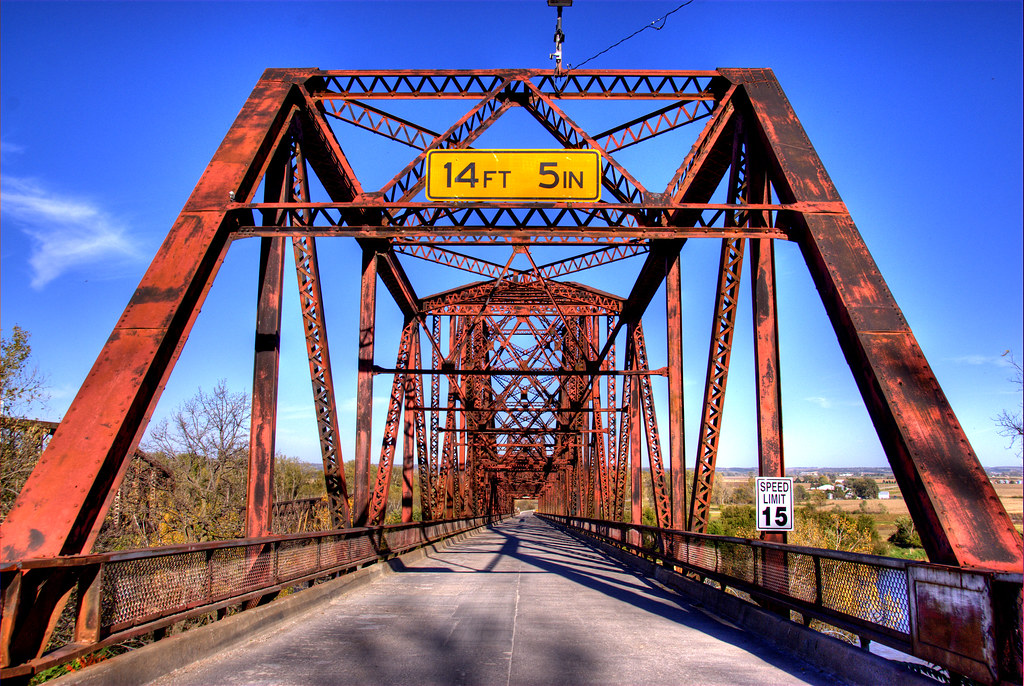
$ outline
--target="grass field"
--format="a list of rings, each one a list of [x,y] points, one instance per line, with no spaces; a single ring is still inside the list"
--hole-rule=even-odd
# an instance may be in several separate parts
[[[820,506],[826,509],[837,508],[845,512],[864,512],[873,516],[882,539],[888,538],[895,530],[894,523],[897,517],[910,515],[897,483],[891,479],[876,479],[880,491],[889,491],[890,499],[846,500],[826,500]],[[1024,518],[1024,488],[1018,484],[997,484],[992,485],[1019,532]],[[747,477],[738,477],[730,476],[723,479],[723,486],[732,489],[747,483]],[[712,510],[712,518],[717,516],[717,507]]]

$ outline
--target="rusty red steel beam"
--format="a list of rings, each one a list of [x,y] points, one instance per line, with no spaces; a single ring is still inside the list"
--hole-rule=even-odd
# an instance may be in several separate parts
[[[667,361],[669,441],[671,489],[671,528],[679,530],[685,529],[686,511],[685,503],[686,481],[685,456],[685,432],[682,323],[681,300],[682,295],[681,276],[681,257],[679,253],[666,255],[669,264],[666,279],[666,335]]]
[[[622,203],[643,205],[647,192],[643,185],[627,170],[620,164],[592,137],[561,110],[551,98],[527,82],[530,96],[523,104],[524,109],[532,115],[563,147],[577,149],[589,148],[600,152],[603,160],[602,185]],[[638,222],[644,224],[649,222],[643,222],[637,217]]]
[[[630,457],[630,444],[632,429],[631,407],[633,407],[632,396],[633,385],[630,379],[623,383],[621,397],[621,417],[618,428],[618,444],[610,462],[610,469],[612,473],[612,519],[624,521],[625,489]],[[628,345],[625,366],[629,367]]]
[[[416,445],[416,464],[420,480],[420,487],[419,491],[421,518],[425,520],[429,519],[431,510],[430,499],[430,485],[435,477],[430,471],[426,418],[423,409],[424,394],[422,381],[422,377],[409,374],[407,378],[407,395],[405,412],[412,413],[414,433]],[[417,366],[421,365],[421,349],[420,338],[418,333],[412,337],[412,356],[411,365]]]
[[[314,97],[323,100],[334,98],[390,99],[461,98],[479,98],[503,84],[510,93],[523,93],[521,84],[529,82],[544,94],[561,99],[598,99],[603,100],[628,99],[716,100],[716,96],[710,89],[712,81],[721,75],[716,71],[672,70],[599,70],[577,71],[556,77],[549,70],[531,69],[456,70],[308,70],[309,77],[315,81]]]
[[[271,534],[273,523],[274,462],[279,374],[280,345],[284,266],[286,247],[285,238],[262,238],[260,248],[254,347],[253,382],[250,418],[250,430],[244,526],[246,536],[257,537]],[[264,194],[266,200],[283,200],[293,195],[290,145],[280,145],[265,175]],[[275,222],[287,221],[285,214],[279,211],[273,213]]]
[[[542,236],[559,242],[574,238],[587,237],[597,242],[612,241],[609,245],[634,243],[639,239],[737,235],[788,239],[791,233],[787,222],[776,222],[780,226],[751,227],[725,224],[725,212],[736,210],[721,204],[692,202],[650,201],[643,204],[627,203],[463,203],[447,206],[417,201],[383,203],[364,198],[348,202],[300,203],[239,203],[233,206],[243,213],[253,210],[284,210],[295,215],[290,226],[239,224],[238,237],[301,233],[305,235],[397,239],[429,243],[449,239],[453,229],[478,236],[477,240],[500,238],[532,239],[519,241],[529,245]],[[793,203],[758,206],[751,210],[766,210],[784,218],[799,212],[833,212],[842,208],[833,203]],[[635,220],[638,213],[645,213],[650,220],[642,225]],[[383,213],[385,221],[377,221],[372,212]],[[669,219],[685,215],[687,221]]]
[[[683,240],[693,238],[739,238],[793,240],[794,231],[789,225],[764,228],[741,226],[734,227],[704,226],[661,226],[652,228],[628,227],[615,234],[612,226],[596,229],[581,227],[557,229],[566,235],[556,240],[552,238],[552,227],[533,226],[498,228],[494,226],[474,225],[460,226],[452,224],[430,228],[419,227],[414,230],[390,225],[378,226],[321,226],[302,231],[287,227],[259,226],[241,226],[236,233],[237,238],[307,235],[318,238],[352,238],[372,240],[404,241],[429,237],[429,242],[441,245],[502,245],[519,246],[531,241],[541,244],[562,246],[567,245],[614,245],[635,240]]]
[[[355,438],[352,522],[354,526],[364,526],[368,522],[370,502],[369,479],[372,426],[373,380],[373,367],[376,325],[375,321],[378,256],[373,248],[363,247],[362,260],[358,341]]]
[[[609,153],[626,148],[710,116],[713,112],[714,102],[699,100],[672,104],[608,130],[593,135],[594,139]]]
[[[326,115],[379,135],[399,143],[422,150],[426,148],[438,138],[440,134],[402,118],[356,100],[324,99],[324,106]]]
[[[633,376],[626,383],[629,389],[629,399],[624,398],[623,405],[627,410],[629,423],[627,432],[624,421],[622,437],[628,440],[629,445],[630,497],[630,522],[635,523],[642,523],[643,486],[642,469],[642,448],[641,444],[642,428],[640,378]],[[627,327],[626,367],[636,369],[638,365],[635,330],[641,324],[638,320]]]
[[[492,278],[496,278],[502,274],[503,266],[496,263],[462,254],[454,251],[423,244],[403,244],[395,247],[396,253],[406,255],[445,266]]]
[[[240,216],[227,212],[232,195],[248,202],[259,184],[258,173],[273,153],[272,143],[290,123],[291,107],[297,100],[297,79],[285,72],[268,72],[257,84],[224,139],[151,264],[47,448],[3,524],[0,556],[3,560],[76,554],[90,550],[128,460],[139,439],[222,261]]]
[[[425,186],[426,158],[428,151],[436,149],[466,149],[511,107],[511,103],[497,100],[498,88],[488,94],[459,120],[429,145],[379,191],[379,196],[388,201],[408,201]]]
[[[785,477],[782,414],[782,393],[776,290],[774,243],[770,240],[751,240],[749,246],[754,342],[754,355],[757,395],[758,474],[764,477]],[[758,201],[770,194],[770,187],[761,156],[748,149],[748,181],[751,199]],[[761,539],[785,544],[787,536],[785,532],[762,532]],[[775,575],[781,581],[787,576],[783,559],[773,559],[776,568],[781,568]],[[764,222],[763,214],[751,213],[751,222]]]
[[[710,515],[710,499],[713,488],[719,443],[721,437],[729,369],[734,339],[736,318],[745,245],[743,239],[725,239],[722,243],[718,280],[711,332],[702,414],[687,530],[699,533],[706,533]],[[749,143],[741,126],[737,124],[733,130],[727,197],[728,203],[734,205],[748,204],[749,199],[748,169]],[[726,222],[737,223],[737,213],[730,211],[726,214]],[[749,221],[750,214],[742,214],[743,220]],[[743,121],[738,115],[733,118]]]
[[[302,314],[314,407],[317,422],[329,514],[333,525],[337,528],[349,526],[351,519],[340,439],[340,429],[330,356],[330,350],[315,237],[307,236],[295,236],[292,240],[300,308]],[[307,168],[301,146],[295,143],[292,168],[293,182],[293,198],[309,201],[309,189]]]
[[[802,230],[799,244],[902,492],[907,493],[907,504],[932,563],[1021,571],[1022,539],[1006,513],[915,338],[847,211],[829,214],[806,212],[793,219]],[[756,70],[721,70],[727,78],[742,86],[749,101],[758,135],[764,146],[774,188],[783,201],[843,202],[770,69]]]
[[[402,371],[409,366],[413,343],[412,339],[418,332],[418,324],[413,320],[408,320],[405,324],[399,345],[396,364],[384,427],[384,431],[375,483],[371,493],[368,520],[370,526],[378,526],[384,523],[396,449],[407,375]]]
[[[431,373],[431,390],[430,401],[431,405],[430,426],[430,442],[427,472],[430,480],[423,478],[424,472],[421,466],[421,493],[426,492],[426,504],[421,505],[424,512],[428,512],[431,518],[436,511],[435,498],[436,489],[434,483],[438,472],[439,448],[439,412],[438,408],[440,401],[440,375]],[[443,356],[439,344],[441,336],[441,317],[433,314],[430,319],[430,339],[437,342],[431,349],[432,364],[435,369],[440,367]],[[421,503],[425,497],[421,496]]]
[[[301,308],[304,324],[311,383],[328,501],[328,509],[333,523],[338,527],[347,526],[351,520],[340,440],[337,405],[331,366],[327,330],[320,281],[315,239],[295,237],[293,245]]]
[[[308,212],[313,218],[328,221],[345,211],[354,212],[385,211],[402,220],[401,212],[440,210],[448,212],[447,217],[456,217],[451,221],[469,224],[464,219],[467,214],[452,214],[458,212],[470,212],[480,216],[499,214],[507,226],[530,226],[525,223],[517,224],[517,217],[509,211],[520,210],[537,226],[569,227],[568,218],[589,216],[591,225],[594,218],[586,212],[603,211],[606,223],[613,228],[625,228],[626,213],[647,210],[665,212],[735,210],[726,203],[675,200],[659,195],[643,202],[577,201],[461,201],[456,205],[448,206],[436,201],[404,200],[389,201],[365,194],[349,201],[303,202],[251,202],[233,201],[227,205],[229,209],[246,210],[284,210],[297,213]],[[783,201],[774,203],[751,204],[751,209],[763,211],[805,213],[803,212],[842,213],[842,204],[835,201]],[[346,219],[333,219],[336,225],[345,225]],[[721,219],[721,212],[712,215],[716,221]],[[709,220],[695,226],[711,226]],[[308,223],[298,225],[316,227]]]
[[[627,369],[621,370],[601,369],[584,371],[549,368],[538,368],[528,369],[506,368],[461,369],[457,372],[464,376],[481,376],[558,377],[605,376],[668,376],[669,372],[668,366],[654,369]],[[412,368],[405,372],[415,375],[428,375],[448,372],[443,368],[434,369]],[[375,374],[392,374],[400,371],[395,368],[385,368],[374,365],[373,370]]]
[[[717,290],[700,429],[698,437],[698,451],[695,465],[687,530],[705,534],[710,512],[710,496],[712,491],[719,443],[721,436],[725,397],[735,328],[735,320],[744,250],[743,240],[730,241],[725,240],[722,246],[719,281]]]
[[[635,244],[610,246],[554,262],[539,266],[535,273],[541,278],[552,278],[564,276],[633,257],[648,252],[647,244]],[[438,264],[496,279],[502,273],[502,265],[430,244],[420,243],[400,244],[395,247],[395,252]],[[526,275],[531,273],[531,270],[509,269],[510,272]]]
[[[709,200],[731,162],[731,142],[735,121],[736,106],[733,97],[737,88],[733,85],[716,105],[712,116],[666,187],[664,195],[678,202],[700,202]],[[678,224],[683,221],[677,211],[671,218],[671,223]]]
[[[649,468],[651,472],[653,499],[658,526],[669,529],[671,516],[670,495],[663,464],[660,435],[657,421],[654,394],[649,375],[642,373],[649,367],[642,323],[638,323],[633,332],[635,365],[639,382],[639,398],[646,435],[645,435]]]
[[[637,242],[637,238],[608,236],[600,238],[586,237],[578,235],[568,236],[545,235],[534,232],[527,236],[460,235],[456,233],[449,232],[436,236],[406,236],[389,238],[393,245],[420,244],[442,246],[507,246],[526,245],[549,246],[583,246],[592,247],[628,245]]]
[[[272,516],[274,481],[275,437],[276,433],[284,263],[287,246],[283,238],[262,239],[261,250],[255,340],[254,369],[247,481],[247,492],[245,516],[245,536],[258,537],[272,534]]]
[[[620,509],[615,505],[616,501],[618,450],[618,430],[617,414],[624,411],[625,407],[619,407],[617,403],[617,390],[616,379],[614,375],[606,377],[607,407],[615,411],[609,413],[607,417],[608,425],[608,436],[606,460],[604,465],[606,480],[604,499],[605,505],[605,519],[621,519]],[[608,349],[600,361],[601,366],[612,369],[616,368],[616,351],[614,337],[616,331],[617,317],[609,316],[606,320],[605,345]],[[610,339],[611,345],[606,345]]]
[[[524,283],[509,277],[497,285],[494,280],[472,284],[424,298],[422,302],[423,311],[431,313],[458,314],[472,314],[483,303],[491,302],[491,311],[505,313],[501,308],[508,308],[511,312],[525,305],[527,311],[511,313],[544,316],[554,313],[545,297],[532,281]],[[587,309],[586,314],[605,314],[619,311],[624,302],[621,298],[578,284],[552,281],[547,284],[547,290],[556,292],[563,301],[563,306],[582,307]],[[467,310],[455,313],[451,308],[465,306]]]
[[[602,474],[602,470],[606,460],[606,447],[605,443],[608,432],[603,426],[600,385],[596,383],[591,386],[589,429],[594,435],[589,443],[591,485],[588,495],[590,502],[590,517],[603,516],[604,504],[604,494]],[[600,346],[600,318],[591,316],[588,320],[588,325],[596,343]]]
[[[453,497],[451,472],[453,459],[457,459],[456,449],[453,443],[455,439],[453,431],[456,427],[456,413],[448,412],[445,418],[445,428],[448,432],[444,437],[438,467],[438,478],[435,487],[435,501],[438,508],[435,512],[435,517],[440,518],[447,516],[450,512]],[[457,356],[456,342],[461,330],[465,328],[465,317],[449,317],[449,352],[445,359]],[[454,406],[460,401],[465,408],[465,396],[460,380],[456,375],[448,374],[448,406]]]
[[[642,254],[646,254],[649,249],[647,244],[635,244],[611,246],[547,264],[538,267],[537,273],[544,278],[552,278],[563,276],[623,260]]]

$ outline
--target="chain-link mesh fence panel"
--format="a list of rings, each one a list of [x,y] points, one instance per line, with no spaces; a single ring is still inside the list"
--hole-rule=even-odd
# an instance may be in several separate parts
[[[317,539],[299,539],[301,540],[285,541],[281,542],[277,550],[277,562],[278,578],[282,581],[315,573],[318,569],[319,546]]]
[[[757,582],[755,575],[755,550],[746,544],[723,541],[718,544],[720,560],[719,572],[752,584]]]
[[[815,603],[817,599],[817,580],[815,570],[815,564],[813,556],[797,553],[787,553],[787,563],[789,579],[789,594],[795,598],[810,603]]]
[[[822,606],[870,622],[876,623],[904,633],[909,633],[908,582],[905,570],[846,561],[821,558]]]
[[[206,599],[209,591],[209,573],[205,552],[192,552],[108,563],[103,571],[101,623],[105,626],[133,623],[141,618],[159,615],[187,605],[197,604]]]

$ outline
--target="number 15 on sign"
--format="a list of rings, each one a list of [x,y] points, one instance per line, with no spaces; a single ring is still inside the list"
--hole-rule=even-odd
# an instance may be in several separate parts
[[[789,477],[758,477],[755,481],[756,527],[757,531],[792,531],[794,518],[793,478]]]

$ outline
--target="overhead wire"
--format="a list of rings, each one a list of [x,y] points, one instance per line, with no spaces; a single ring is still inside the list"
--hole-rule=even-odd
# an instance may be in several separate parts
[[[585,64],[604,54],[648,29],[652,29],[660,31],[666,24],[669,16],[695,1],[693,0],[687,0],[665,14],[653,20],[649,23],[636,31],[578,64],[569,66],[563,74],[567,74],[581,67]]]

